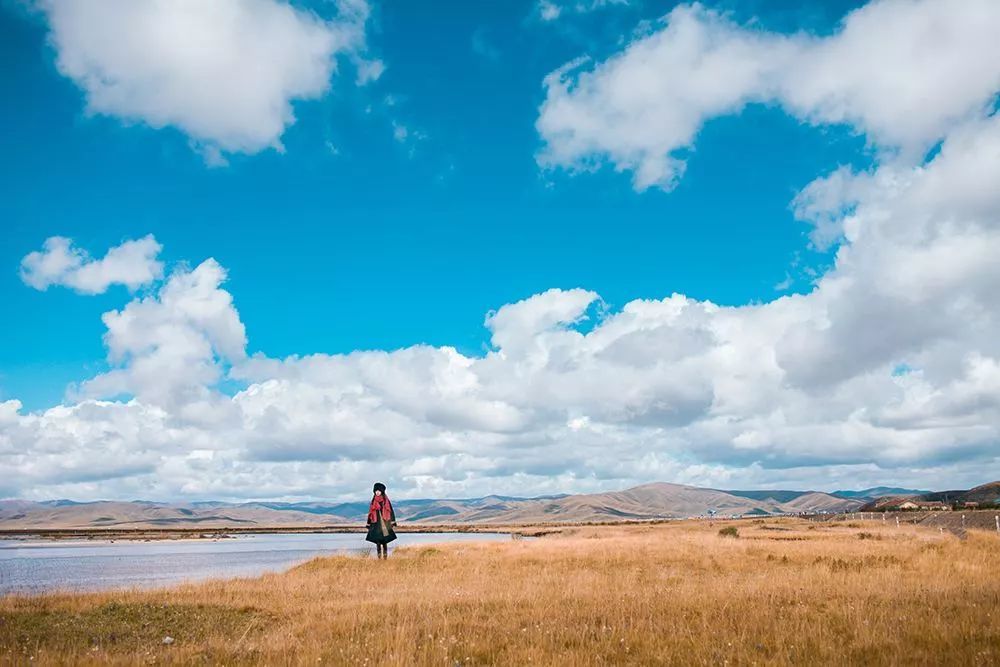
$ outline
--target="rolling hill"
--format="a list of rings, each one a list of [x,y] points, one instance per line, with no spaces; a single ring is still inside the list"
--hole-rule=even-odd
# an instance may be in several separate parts
[[[954,490],[931,492],[909,495],[901,495],[885,496],[873,499],[866,503],[860,510],[865,511],[873,511],[892,510],[907,501],[922,502],[920,501],[941,502],[949,505],[960,506],[966,503],[975,503],[983,506],[1000,507],[1000,481],[985,484],[966,490]]]
[[[978,486],[966,492],[961,499],[964,502],[976,502],[986,504],[1000,504],[1000,481],[996,481]]]
[[[726,491],[659,482],[612,492],[527,498],[494,495],[472,499],[440,499],[396,500],[394,504],[398,521],[413,523],[499,524],[504,523],[578,522],[680,518],[717,513],[721,515],[759,515],[850,511],[859,507],[862,502],[818,492],[777,491]],[[364,523],[368,502],[329,503],[315,502],[292,503],[256,502],[235,504],[219,502],[199,502],[183,504],[107,501],[81,503],[65,500],[39,502],[9,500],[0,502],[0,529],[74,528],[79,529],[183,528],[284,527],[326,526]]]
[[[110,528],[121,529],[144,528],[196,528],[202,526],[207,528],[267,525],[288,527],[347,522],[343,517],[326,516],[319,519],[314,515],[298,511],[279,511],[262,509],[252,504],[228,505],[219,504],[215,507],[199,508],[187,505],[173,505],[140,501],[126,502],[106,501],[78,503],[60,501],[33,503],[22,501],[0,501],[0,528],[20,529],[25,528]]]

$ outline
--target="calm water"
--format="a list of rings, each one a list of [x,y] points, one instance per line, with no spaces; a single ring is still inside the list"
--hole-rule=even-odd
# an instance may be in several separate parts
[[[0,540],[0,595],[12,592],[39,592],[56,589],[89,590],[135,587],[151,587],[201,579],[251,576],[284,570],[317,556],[335,554],[374,554],[374,545],[364,541],[364,533],[340,534],[286,534],[241,535],[220,540],[166,540],[149,542],[109,541],[80,541]],[[400,533],[397,540],[390,544],[390,559],[396,546],[461,541],[511,540],[509,533]]]

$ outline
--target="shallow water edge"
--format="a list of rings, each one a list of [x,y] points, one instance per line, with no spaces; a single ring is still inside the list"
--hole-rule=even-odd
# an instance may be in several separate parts
[[[316,557],[339,554],[360,556],[374,553],[374,545],[365,541],[363,533],[314,532],[256,533],[199,538],[189,535],[183,538],[150,540],[95,538],[49,540],[25,536],[20,539],[0,539],[0,594],[31,594],[55,591],[90,591],[156,587],[209,579],[256,576],[270,572],[280,572]],[[511,533],[477,532],[460,533],[404,532],[390,546],[390,553],[398,547],[460,541],[492,541],[517,539]]]

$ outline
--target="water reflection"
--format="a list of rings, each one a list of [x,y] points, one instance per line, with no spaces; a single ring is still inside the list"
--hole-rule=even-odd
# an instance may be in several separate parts
[[[0,594],[13,592],[32,593],[54,590],[98,590],[135,587],[151,587],[203,579],[254,576],[267,572],[281,571],[320,555],[374,553],[374,546],[365,541],[362,533],[338,534],[297,534],[281,533],[241,535],[220,539],[161,540],[149,542],[121,541],[46,541],[0,540]],[[511,535],[502,533],[401,533],[389,550],[408,545],[460,541],[511,540]]]

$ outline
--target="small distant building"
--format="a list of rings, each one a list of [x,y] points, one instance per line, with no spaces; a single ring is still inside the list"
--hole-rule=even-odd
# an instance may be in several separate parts
[[[976,501],[968,501],[963,503],[963,506],[968,509],[978,509],[980,505],[980,503]]]
[[[902,510],[915,510],[920,508],[917,503],[908,500],[901,503],[897,505],[897,509]]]
[[[952,509],[951,506],[946,503],[939,501],[923,501],[918,504],[920,510],[941,511],[947,511]]]

